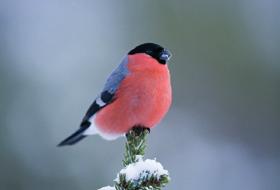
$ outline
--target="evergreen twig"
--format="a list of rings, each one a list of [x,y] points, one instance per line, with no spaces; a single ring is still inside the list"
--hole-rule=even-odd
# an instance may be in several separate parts
[[[164,170],[161,164],[155,160],[146,159],[148,160],[142,160],[145,153],[146,143],[146,138],[148,133],[150,132],[149,129],[140,127],[135,127],[129,131],[126,135],[127,140],[125,146],[125,152],[123,162],[124,168],[119,172],[115,181],[115,187],[105,187],[100,189],[105,190],[113,190],[111,189],[120,190],[159,190],[167,184],[170,180],[170,178],[167,170]]]
[[[138,127],[134,127],[133,129],[129,131],[126,135],[126,139],[127,139],[125,146],[125,152],[124,156],[123,165],[126,166],[137,161],[137,156],[144,156],[145,152],[146,144],[146,137],[149,132],[149,129],[145,128]]]

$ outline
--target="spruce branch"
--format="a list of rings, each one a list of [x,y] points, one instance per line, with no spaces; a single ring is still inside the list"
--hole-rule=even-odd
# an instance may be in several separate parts
[[[155,190],[159,190],[167,184],[170,180],[168,171],[164,169],[162,165],[154,159],[149,159],[143,160],[145,152],[146,144],[146,138],[148,133],[150,132],[149,129],[140,127],[135,127],[129,131],[126,135],[127,140],[125,146],[125,152],[123,162],[124,168],[118,173],[117,178],[113,181],[115,181],[115,187],[108,186],[98,190]]]
[[[129,131],[126,135],[126,139],[127,139],[125,146],[125,152],[124,156],[123,165],[126,166],[137,161],[137,157],[143,157],[145,153],[146,143],[146,137],[149,132],[149,129],[145,128],[138,127],[134,127],[133,129]]]

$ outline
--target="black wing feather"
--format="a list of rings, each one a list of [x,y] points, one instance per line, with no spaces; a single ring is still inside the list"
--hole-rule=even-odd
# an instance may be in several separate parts
[[[71,145],[72,145],[78,142],[87,136],[83,134],[85,133],[84,132],[89,126],[90,128],[91,123],[89,120],[91,117],[101,109],[109,104],[113,102],[114,98],[114,94],[111,93],[107,91],[103,91],[105,92],[102,92],[100,97],[103,102],[106,104],[102,106],[101,106],[97,104],[96,100],[93,102],[87,111],[80,125],[80,128],[74,133],[58,144],[58,146]]]
[[[83,127],[88,127],[90,126],[90,122],[89,119],[97,112],[101,109],[106,106],[113,101],[114,94],[111,93],[107,91],[103,91],[105,92],[102,92],[100,97],[101,99],[105,104],[106,105],[101,106],[97,104],[96,100],[94,101],[87,111],[82,121],[80,126]]]

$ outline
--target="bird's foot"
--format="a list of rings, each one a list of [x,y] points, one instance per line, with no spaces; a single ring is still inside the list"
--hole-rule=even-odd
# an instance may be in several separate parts
[[[142,133],[146,131],[149,133],[150,133],[150,128],[143,126],[139,126],[141,125],[137,126],[134,126],[126,135],[127,137],[128,133],[134,133],[136,137],[137,136],[140,136],[141,134]]]

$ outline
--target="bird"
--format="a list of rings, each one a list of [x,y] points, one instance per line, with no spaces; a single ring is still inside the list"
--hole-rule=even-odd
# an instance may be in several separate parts
[[[102,91],[97,96],[87,111],[77,131],[58,144],[58,146],[73,145],[88,136],[93,135],[99,135],[106,140],[114,140],[124,135],[130,130],[135,127],[150,129],[157,125],[166,114],[171,106],[172,96],[172,92],[170,74],[168,67],[168,62],[171,57],[170,51],[158,44],[149,42],[138,45],[126,54],[119,65],[109,76]]]

